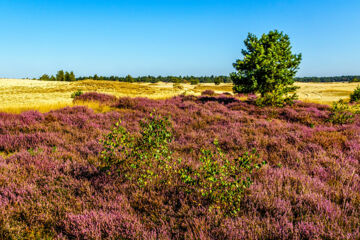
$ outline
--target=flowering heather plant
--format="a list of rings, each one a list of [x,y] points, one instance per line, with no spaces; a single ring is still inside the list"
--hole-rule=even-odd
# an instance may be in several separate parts
[[[202,92],[201,93],[202,96],[207,96],[205,95],[210,96],[216,95],[214,94],[216,93],[212,90],[206,90]]]
[[[165,100],[133,99],[136,107],[116,109],[106,112],[98,113],[84,106],[70,107],[46,113],[32,111],[19,114],[0,113],[0,239],[360,239],[360,116],[355,114],[352,123],[336,124],[327,120],[331,113],[329,106],[296,101],[294,105],[281,108],[273,107],[257,107],[252,101],[243,101],[231,96],[180,96]],[[135,172],[148,174],[152,180],[145,186],[116,173],[116,168],[107,169],[110,175],[95,166],[105,166],[100,154],[104,149],[98,139],[104,139],[119,119],[130,140],[139,141],[145,133],[143,129],[152,121],[149,115],[155,110],[158,115],[171,117],[172,128],[165,128],[173,135],[166,145],[172,160],[165,162],[177,170],[174,174],[161,174],[164,155],[159,157],[158,165],[152,168],[154,174],[144,171]],[[251,159],[252,167],[265,160],[267,165],[250,173],[252,184],[242,192],[236,215],[231,213],[232,205],[225,205],[223,201],[231,195],[220,195],[233,190],[221,184],[222,178],[235,184],[236,176],[223,177],[221,173],[232,173],[232,168],[224,168],[228,159],[230,166],[243,162],[234,160],[240,157],[244,160],[249,158],[240,154],[254,148],[258,151]],[[179,169],[189,169],[189,176],[195,179],[194,185],[185,184]],[[223,153],[222,158],[213,142],[214,138],[218,140],[218,146]],[[238,180],[247,180],[248,173],[246,169]],[[140,125],[141,119],[149,119],[144,126]],[[156,151],[147,157],[160,156]],[[210,193],[202,197],[201,189]],[[203,177],[195,177],[200,172]]]
[[[109,104],[114,102],[118,99],[116,97],[108,94],[93,92],[89,92],[85,93],[77,94],[78,95],[74,96],[74,103],[81,101],[84,102],[88,101],[92,101],[101,103],[105,103]]]

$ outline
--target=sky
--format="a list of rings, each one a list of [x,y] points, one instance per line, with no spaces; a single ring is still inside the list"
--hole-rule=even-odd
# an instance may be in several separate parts
[[[243,42],[249,32],[259,35],[277,29],[289,35],[294,53],[302,53],[303,58],[297,76],[319,76],[360,75],[360,0],[311,0],[272,0],[233,1],[229,0],[134,0],[130,1],[98,0],[0,0],[0,77],[13,78],[38,77],[44,73],[53,74],[58,70],[74,71],[77,76],[100,75],[136,76],[143,75],[227,75],[234,70],[232,64],[237,59],[242,58],[241,51],[244,47]]]

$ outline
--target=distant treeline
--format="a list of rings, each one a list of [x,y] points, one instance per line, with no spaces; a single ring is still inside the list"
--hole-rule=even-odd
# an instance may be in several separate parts
[[[56,76],[52,76],[45,74],[38,79],[42,80],[59,81],[72,81],[89,79],[98,80],[103,80],[125,82],[148,82],[152,83],[161,82],[184,83],[198,84],[199,83],[213,83],[217,84],[224,83],[232,83],[231,77],[227,76],[213,76],[215,75],[207,76],[150,76],[146,76],[132,77],[131,75],[123,76],[99,76],[96,74],[92,76],[87,76],[75,77],[75,75],[72,71],[70,72],[65,72],[61,70],[57,72]],[[360,76],[336,76],[332,77],[299,77],[295,78],[295,82],[360,82]]]
[[[153,83],[160,82],[185,83],[190,83],[194,84],[199,83],[230,83],[232,82],[229,76],[173,76],[145,76],[133,77],[130,75],[128,75],[124,77],[118,76],[101,76],[95,75],[93,76],[89,76],[79,77],[75,79],[80,80],[90,79],[97,80],[107,80],[111,81],[130,82],[149,82]]]
[[[295,78],[295,81],[300,82],[360,82],[360,76],[335,76],[333,77],[309,77]]]
[[[161,82],[184,83],[198,84],[199,83],[213,83],[217,84],[224,83],[230,83],[232,82],[229,76],[186,76],[156,76],[158,77],[152,76],[145,76],[133,77],[130,75],[124,76],[126,77],[120,76],[99,76],[96,74],[92,76],[87,76],[75,77],[75,75],[72,71],[70,72],[65,72],[61,70],[57,72],[56,76],[45,74],[40,77],[39,80],[58,81],[72,81],[89,79],[98,80],[116,81],[123,82],[148,82],[152,83]]]

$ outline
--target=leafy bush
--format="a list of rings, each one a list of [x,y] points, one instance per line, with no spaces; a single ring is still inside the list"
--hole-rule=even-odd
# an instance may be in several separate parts
[[[339,100],[338,102],[334,102],[332,108],[331,107],[331,112],[329,120],[329,122],[336,124],[343,124],[352,123],[354,120],[354,114],[351,110],[350,106],[343,101],[344,100]]]
[[[297,98],[298,96],[295,94],[294,94],[290,96],[282,96],[284,95],[280,92],[275,91],[274,93],[266,93],[261,97],[257,98],[255,102],[257,106],[273,106],[282,107],[285,105],[292,105]]]
[[[77,91],[71,94],[71,98],[75,99],[75,98],[80,96],[84,93],[80,90],[77,90]]]
[[[161,117],[151,115],[150,118],[140,122],[141,132],[140,131],[141,137],[136,137],[128,133],[118,122],[112,132],[105,136],[105,140],[100,140],[104,148],[101,154],[102,169],[112,172],[116,172],[139,187],[145,187],[152,184],[157,180],[165,179],[172,160],[170,151],[168,145],[172,140],[172,133],[168,128],[170,127],[170,123],[167,118],[159,118]]]
[[[350,96],[350,102],[358,102],[360,99],[360,86],[358,86]]]
[[[173,138],[171,131],[171,125],[168,119],[150,115],[150,118],[140,122],[140,137],[136,137],[128,133],[118,122],[113,130],[101,142],[104,148],[101,154],[101,168],[111,173],[115,173],[125,181],[130,181],[134,187],[152,189],[152,190],[175,187],[181,192],[210,210],[217,208],[221,208],[227,214],[236,215],[240,209],[240,203],[245,190],[251,185],[252,181],[251,177],[253,172],[261,167],[265,163],[259,164],[257,162],[258,157],[254,151],[250,154],[246,153],[233,160],[228,160],[220,148],[217,141],[213,141],[217,151],[203,149],[199,159],[200,165],[195,168],[186,163],[182,163],[182,159],[175,159],[169,148],[169,144]]]
[[[186,192],[193,194],[197,194],[202,203],[208,203],[210,209],[220,208],[227,214],[236,215],[240,210],[240,203],[245,191],[252,183],[251,174],[266,163],[257,164],[258,155],[254,149],[250,154],[246,153],[233,160],[229,160],[222,151],[219,146],[217,140],[215,140],[216,151],[209,150],[205,149],[201,150],[200,161],[200,166],[194,169],[189,166],[186,166],[178,170],[181,179],[184,184],[186,184]]]

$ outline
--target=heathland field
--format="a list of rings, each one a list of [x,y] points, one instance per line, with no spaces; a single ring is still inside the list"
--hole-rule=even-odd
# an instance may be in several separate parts
[[[89,80],[73,82],[65,82],[12,79],[0,79],[0,111],[5,112],[19,113],[28,110],[36,110],[43,112],[72,105],[72,101],[71,94],[78,90],[85,92],[98,92],[110,94],[119,97],[129,96],[130,97],[146,97],[154,99],[164,99],[184,93],[187,95],[200,95],[203,90],[211,89],[217,93],[232,92],[232,84],[223,84],[216,86],[213,84],[200,84],[196,85],[184,84],[160,83],[130,83],[106,81],[97,81]],[[329,104],[342,98],[347,99],[349,95],[356,87],[358,83],[296,83],[300,88],[297,92],[301,101]]]
[[[258,107],[253,96],[246,100],[237,97],[205,91],[201,96],[179,96],[163,99],[118,97],[97,93],[85,93],[75,98],[75,102],[91,101],[108,110],[99,111],[83,106],[68,107],[44,113],[29,111],[18,114],[0,113],[0,239],[198,239],[202,240],[233,239],[360,239],[360,117],[346,112],[333,112],[330,106],[298,101],[292,106],[278,107]],[[19,81],[7,81],[7,87],[3,87],[1,96],[4,107],[19,106],[26,108],[47,103],[71,104],[70,93],[79,88],[90,91],[98,90],[116,93],[163,98],[175,94],[171,84],[127,84],[99,82],[58,83],[31,81],[22,82],[34,86],[19,85]],[[211,85],[185,86],[182,90],[197,93]],[[339,84],[332,84],[335,101],[343,87]],[[330,94],[323,85],[316,84],[318,94]],[[218,91],[230,90],[230,86],[219,86]]]

